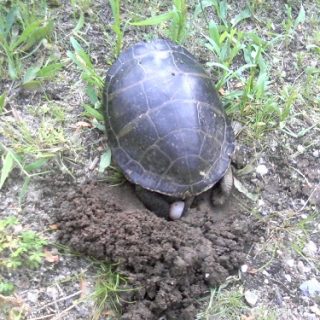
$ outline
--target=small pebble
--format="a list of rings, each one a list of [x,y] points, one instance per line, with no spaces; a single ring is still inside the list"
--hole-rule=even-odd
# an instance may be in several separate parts
[[[302,260],[298,261],[297,266],[298,271],[302,273],[305,273],[306,271],[306,269],[302,261],[300,261]]]
[[[248,266],[249,265],[246,264],[242,265],[240,269],[242,273],[246,273],[248,270]]]
[[[318,158],[319,156],[319,152],[320,154],[319,150],[314,150],[312,154],[314,157]]]
[[[48,287],[46,291],[46,293],[51,299],[56,300],[57,300],[57,299],[59,296],[59,291],[54,287]]]
[[[320,316],[320,310],[318,306],[316,305],[314,305],[310,307],[310,311],[317,315],[318,316]]]
[[[312,278],[311,280],[308,280],[302,283],[299,288],[302,291],[303,295],[312,297],[319,296],[320,296],[320,284],[316,278]]]
[[[302,251],[305,255],[311,257],[315,257],[315,254],[316,256],[318,250],[317,246],[313,241],[309,241],[305,246]]]
[[[302,145],[298,145],[297,149],[299,153],[303,153],[305,150],[305,149]]]
[[[27,300],[32,303],[37,303],[38,301],[39,296],[39,292],[35,290],[33,291],[29,291],[27,294]]]
[[[286,264],[291,268],[293,268],[295,264],[295,263],[294,259],[288,259],[287,261],[286,259]]]
[[[264,284],[269,284],[269,280],[268,279],[264,279]]]
[[[291,275],[287,274],[284,275],[284,276],[288,282],[291,282],[292,280]]]
[[[261,164],[262,165],[258,165],[256,169],[256,172],[262,176],[268,173],[268,169],[265,165]]]
[[[256,304],[258,300],[258,296],[256,292],[257,291],[250,290],[246,290],[244,294],[245,299],[249,306],[254,307]]]

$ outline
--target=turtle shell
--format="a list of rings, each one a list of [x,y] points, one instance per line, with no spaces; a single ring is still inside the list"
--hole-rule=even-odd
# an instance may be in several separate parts
[[[167,40],[159,39],[148,43],[140,42],[123,52],[107,72],[104,94],[105,121],[108,140],[115,163],[120,167],[128,180],[145,188],[163,194],[181,198],[199,194],[210,188],[223,177],[230,164],[230,157],[234,149],[234,134],[211,80],[191,53],[184,48]]]

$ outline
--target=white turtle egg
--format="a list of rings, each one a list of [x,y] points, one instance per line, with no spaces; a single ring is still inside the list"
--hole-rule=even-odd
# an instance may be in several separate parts
[[[177,201],[173,203],[172,203],[170,207],[169,214],[170,219],[175,220],[180,219],[182,215],[185,206],[185,202],[181,201]]]

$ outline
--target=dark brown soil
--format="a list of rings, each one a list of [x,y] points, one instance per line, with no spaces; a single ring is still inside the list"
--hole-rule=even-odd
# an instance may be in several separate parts
[[[236,201],[230,201],[227,207],[216,211],[204,209],[200,211],[196,208],[192,209],[188,216],[179,221],[171,222],[158,217],[143,207],[134,196],[130,186],[108,187],[104,183],[90,182],[79,187],[71,186],[57,195],[55,209],[60,230],[59,239],[80,252],[118,264],[117,271],[126,276],[128,280],[127,286],[136,289],[125,292],[123,299],[134,303],[124,304],[121,319],[140,320],[152,320],[163,316],[167,319],[194,319],[199,305],[196,299],[205,295],[210,287],[223,283],[228,276],[235,273],[244,260],[246,251],[251,244],[258,239],[262,229],[259,223],[241,212],[233,213]]]

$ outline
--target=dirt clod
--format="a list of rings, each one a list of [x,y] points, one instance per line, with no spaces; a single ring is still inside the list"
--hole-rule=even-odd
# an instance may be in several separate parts
[[[246,248],[257,239],[260,228],[243,214],[226,215],[225,219],[216,220],[213,213],[193,210],[188,216],[178,221],[170,222],[158,217],[138,204],[134,205],[134,201],[126,198],[125,193],[130,194],[130,188],[123,188],[120,192],[101,183],[86,183],[79,187],[72,187],[72,191],[64,191],[57,199],[57,217],[60,228],[59,239],[76,250],[92,256],[118,264],[117,271],[126,276],[130,287],[136,289],[125,292],[125,300],[137,302],[124,305],[122,319],[157,319],[163,315],[166,319],[194,319],[198,305],[196,299],[206,294],[209,286],[215,286],[223,282],[230,274],[234,273],[244,261]]]

